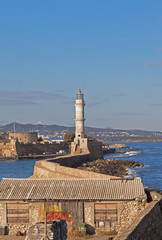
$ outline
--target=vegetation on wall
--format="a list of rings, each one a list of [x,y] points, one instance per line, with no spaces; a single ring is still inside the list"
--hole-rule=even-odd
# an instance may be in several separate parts
[[[74,141],[75,135],[75,133],[70,131],[69,131],[65,133],[63,137],[63,140],[68,143],[70,144],[70,143]]]
[[[63,139],[64,141],[69,143],[69,144],[74,141],[75,135],[75,133],[71,131],[69,131],[64,134]],[[85,136],[84,134],[85,138],[89,139],[87,140],[90,141],[95,141],[96,139],[92,137],[85,134]]]

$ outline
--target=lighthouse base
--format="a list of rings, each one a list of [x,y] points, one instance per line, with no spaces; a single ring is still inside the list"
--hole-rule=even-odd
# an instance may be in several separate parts
[[[74,142],[71,143],[71,154],[73,155],[77,154],[77,155],[82,153],[86,154],[90,154],[90,160],[103,159],[103,156],[102,143],[97,141],[88,141],[88,139],[87,138],[83,138],[77,139],[75,137]]]

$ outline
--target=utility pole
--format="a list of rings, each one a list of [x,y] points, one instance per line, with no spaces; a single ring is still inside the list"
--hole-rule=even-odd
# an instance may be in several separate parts
[[[15,119],[13,123],[14,127],[13,125],[14,129],[14,140],[15,138]]]
[[[44,240],[47,240],[47,216],[46,205],[46,201],[45,199],[44,206],[44,210],[45,218],[45,222],[44,235]]]

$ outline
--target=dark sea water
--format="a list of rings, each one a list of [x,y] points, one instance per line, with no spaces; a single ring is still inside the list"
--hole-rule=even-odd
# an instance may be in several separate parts
[[[125,143],[129,146],[134,150],[135,149],[142,149],[142,151],[138,151],[124,150],[121,151],[127,151],[126,153],[122,153],[112,154],[106,155],[105,158],[119,159],[128,160],[138,161],[142,162],[145,166],[144,168],[138,168],[130,169],[129,172],[130,175],[137,176],[141,177],[144,185],[151,188],[155,188],[161,190],[162,190],[162,142],[140,142],[136,143]],[[33,173],[34,167],[36,160],[24,160],[12,161],[8,161],[4,160],[6,161],[0,161],[0,180],[3,178],[26,178],[32,175]]]
[[[36,161],[35,159],[33,160],[29,159],[31,160],[8,160],[0,161],[0,181],[3,178],[26,178],[32,175],[33,175],[34,166]]]
[[[142,177],[141,178],[144,185],[150,188],[155,188],[159,190],[162,190],[162,142],[135,142],[137,143],[131,142],[133,143],[123,143],[131,147],[131,149],[127,151],[123,149],[122,151],[126,151],[126,153],[122,153],[112,154],[106,155],[105,158],[119,159],[128,160],[138,161],[144,164],[146,166],[142,168],[137,168],[131,169],[127,172],[131,175],[136,176]],[[143,151],[131,151],[132,148],[132,150],[136,149],[140,149]]]

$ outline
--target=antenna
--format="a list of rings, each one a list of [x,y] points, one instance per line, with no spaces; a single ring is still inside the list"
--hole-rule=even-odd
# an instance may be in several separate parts
[[[15,118],[13,121],[14,134],[14,140],[15,138]]]
[[[85,83],[83,83],[83,92],[85,95]]]

